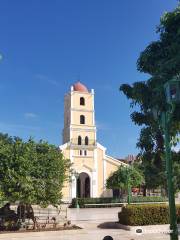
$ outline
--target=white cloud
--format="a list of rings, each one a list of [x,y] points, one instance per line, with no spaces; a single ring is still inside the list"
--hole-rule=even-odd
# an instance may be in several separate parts
[[[96,126],[98,130],[111,130],[111,128],[105,123],[101,123],[103,122],[96,121]]]
[[[40,130],[40,128],[35,126],[26,125],[20,124],[15,124],[0,122],[0,132],[10,132],[14,131],[18,132],[25,131],[36,131]]]
[[[102,85],[98,85],[96,86],[96,90],[99,90],[107,92],[114,92],[118,87],[110,85],[111,84],[106,84]]]
[[[109,131],[113,131],[111,132],[116,131],[120,131],[123,129],[121,127],[115,126],[110,125],[104,122],[102,122],[96,121],[96,124],[97,130]]]
[[[36,73],[35,78],[39,80],[44,81],[52,85],[57,86],[59,85],[57,81],[53,79],[52,79],[47,76],[43,74],[37,74]]]
[[[37,115],[36,114],[31,112],[28,112],[24,114],[24,117],[28,119],[32,119],[33,117],[33,119],[37,117]]]

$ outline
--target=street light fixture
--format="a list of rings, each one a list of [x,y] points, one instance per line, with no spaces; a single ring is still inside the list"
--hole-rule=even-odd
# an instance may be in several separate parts
[[[175,78],[174,78],[170,81],[169,81],[164,85],[166,97],[167,103],[171,104],[180,102],[180,76],[179,76]]]
[[[180,76],[178,76],[167,82],[164,86],[167,104],[167,109],[161,112],[158,112],[158,110],[156,106],[153,110],[153,114],[156,119],[160,118],[160,125],[162,126],[164,133],[165,150],[166,160],[167,183],[168,189],[169,206],[170,220],[170,228],[171,232],[170,234],[171,240],[178,240],[178,236],[177,219],[176,215],[175,196],[175,192],[173,178],[173,169],[171,152],[170,137],[170,126],[173,112],[177,103],[180,103]]]

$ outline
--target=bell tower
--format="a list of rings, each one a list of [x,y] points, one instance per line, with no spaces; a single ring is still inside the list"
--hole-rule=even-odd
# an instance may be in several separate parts
[[[65,94],[64,109],[64,120],[63,139],[63,143],[67,143],[69,142],[71,146],[80,148],[94,148],[92,147],[96,145],[96,128],[95,124],[94,101],[94,90],[89,91],[86,86],[79,82],[78,82],[71,86],[71,90],[66,96]]]
[[[120,161],[105,154],[107,149],[97,142],[94,105],[94,89],[89,90],[86,86],[79,82],[78,82],[71,86],[71,90],[65,95],[64,104],[64,118],[63,141],[63,145],[60,146],[60,150],[65,158],[71,160],[71,167],[72,171],[70,173],[71,181],[65,181],[62,192],[64,201],[70,201],[76,197],[88,198],[91,197],[95,198],[98,197],[112,197],[112,192],[106,189],[106,178],[111,175],[112,172],[117,170],[119,165],[121,165]]]

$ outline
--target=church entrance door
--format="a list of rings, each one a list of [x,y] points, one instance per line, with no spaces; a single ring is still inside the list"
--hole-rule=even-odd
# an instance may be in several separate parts
[[[88,174],[84,172],[82,172],[81,174],[80,172],[79,178],[77,180],[77,197],[83,198],[87,198],[90,197],[90,178]]]

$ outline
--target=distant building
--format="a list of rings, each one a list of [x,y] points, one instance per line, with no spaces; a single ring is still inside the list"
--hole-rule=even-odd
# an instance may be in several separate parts
[[[72,181],[66,183],[62,191],[63,195],[63,200],[67,201],[71,201],[72,198],[79,197],[109,197],[113,196],[113,191],[106,189],[106,180],[110,175],[113,172],[121,165],[126,165],[122,162],[115,158],[106,155],[106,148],[97,142],[95,118],[94,101],[94,90],[89,91],[82,83],[79,82],[71,86],[71,91],[65,95],[64,106],[64,118],[63,141],[63,145],[59,146],[65,158],[70,159],[72,164],[72,168],[77,172],[79,176],[78,178],[73,175],[71,177]]]
[[[135,163],[133,162],[137,160],[137,156],[133,155],[128,155],[125,159],[125,160],[128,164],[132,164]]]
[[[118,160],[125,163],[130,165],[134,163],[137,159],[137,156],[133,155],[129,155],[123,159],[121,158],[117,158]]]

